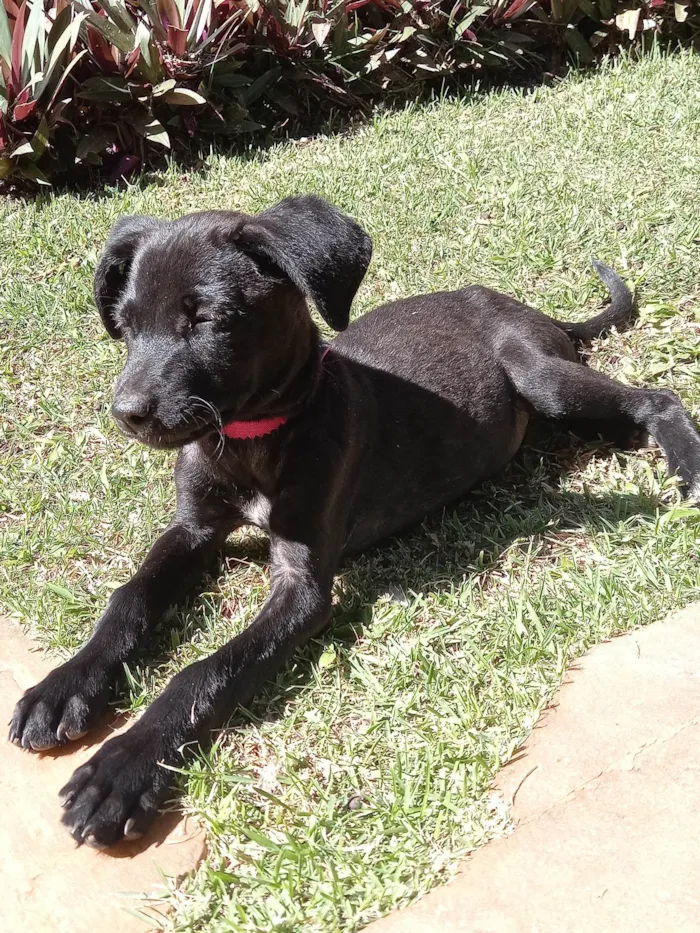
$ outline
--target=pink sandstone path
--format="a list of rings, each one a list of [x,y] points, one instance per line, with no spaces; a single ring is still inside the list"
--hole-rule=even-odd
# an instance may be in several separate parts
[[[510,806],[515,829],[510,835],[486,845],[464,863],[455,881],[429,894],[412,907],[368,926],[369,933],[678,933],[700,933],[700,604],[663,621],[596,647],[574,665],[554,702],[522,749],[497,777],[496,789]]]

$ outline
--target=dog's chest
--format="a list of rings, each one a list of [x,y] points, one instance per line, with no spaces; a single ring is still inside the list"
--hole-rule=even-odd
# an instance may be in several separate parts
[[[222,460],[218,465],[224,476],[225,485],[234,490],[236,504],[245,522],[269,532],[269,519],[276,480],[275,470],[270,468],[270,456],[262,443],[248,442],[241,449],[235,450],[235,455]]]
[[[253,492],[248,500],[241,502],[240,507],[245,520],[249,523],[258,527],[269,532],[269,519],[271,507],[271,502],[266,496],[258,492]]]

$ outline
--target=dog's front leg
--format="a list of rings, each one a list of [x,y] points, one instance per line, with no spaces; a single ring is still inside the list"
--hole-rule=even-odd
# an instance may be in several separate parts
[[[53,671],[41,682],[26,692],[16,706],[10,726],[10,740],[28,749],[43,750],[78,738],[93,727],[106,706],[112,685],[147,633],[171,606],[181,601],[190,591],[224,542],[232,523],[198,523],[191,514],[187,523],[177,521],[162,534],[133,578],[112,594],[105,612],[87,643],[73,658]]]
[[[272,591],[265,605],[250,627],[207,659],[196,662],[177,675],[136,724],[125,733],[108,741],[87,764],[78,769],[61,792],[62,804],[67,810],[62,819],[74,837],[96,847],[109,846],[125,836],[132,839],[147,830],[175,777],[169,766],[183,764],[183,747],[205,737],[209,730],[222,724],[241,705],[247,704],[263,683],[283,665],[295,649],[325,626],[330,611],[333,565],[327,558],[303,545],[273,538],[271,544],[272,568]]]

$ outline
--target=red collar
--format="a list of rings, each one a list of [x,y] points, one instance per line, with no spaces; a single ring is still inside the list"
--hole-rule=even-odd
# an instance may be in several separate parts
[[[251,439],[264,436],[271,433],[286,423],[289,418],[282,416],[272,418],[244,421],[233,421],[223,426],[223,434],[227,437],[233,439]]]
[[[227,438],[234,439],[251,439],[268,435],[276,430],[283,425],[289,420],[287,416],[277,416],[277,417],[255,420],[243,420],[230,422],[223,426],[223,433]],[[322,364],[331,347],[326,345],[321,356],[321,362]]]

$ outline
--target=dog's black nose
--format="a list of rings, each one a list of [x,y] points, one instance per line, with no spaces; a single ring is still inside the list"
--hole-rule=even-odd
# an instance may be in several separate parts
[[[112,407],[112,413],[115,419],[132,432],[136,432],[147,420],[152,411],[152,407],[149,400],[146,396],[138,395],[129,395],[116,399]]]

